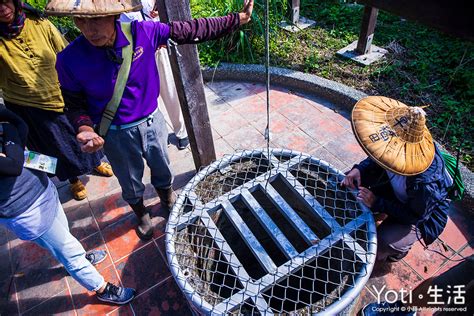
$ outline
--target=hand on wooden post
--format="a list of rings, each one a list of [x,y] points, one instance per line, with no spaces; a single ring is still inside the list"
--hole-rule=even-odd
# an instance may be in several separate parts
[[[76,137],[77,141],[81,144],[80,146],[82,151],[88,153],[93,153],[98,151],[103,148],[104,143],[104,139],[94,132],[92,128],[88,126],[82,126],[79,128],[79,132]]]
[[[252,0],[244,0],[244,7],[240,13],[239,12],[240,21],[240,25],[242,25],[246,24],[250,22],[252,13],[253,11],[254,1]]]

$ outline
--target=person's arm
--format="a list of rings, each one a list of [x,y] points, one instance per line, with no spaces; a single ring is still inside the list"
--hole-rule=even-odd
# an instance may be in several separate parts
[[[189,21],[172,21],[166,24],[158,22],[142,22],[141,26],[152,40],[154,47],[158,49],[161,46],[167,44],[168,38],[179,44],[195,44],[217,39],[237,30],[240,26],[249,22],[253,11],[254,0],[245,0],[243,10],[239,13],[234,13],[223,17],[205,18],[200,18]]]
[[[7,123],[3,123],[3,145],[4,151],[3,155],[0,155],[0,175],[7,176],[19,176],[22,172],[24,160],[24,148],[21,144],[21,140],[18,132],[14,125]]]
[[[80,92],[75,92],[68,90],[64,88],[60,88],[62,93],[65,105],[64,111],[68,118],[71,123],[77,132],[81,126],[88,126],[93,128],[93,123],[88,113],[88,106],[85,95]]]
[[[69,43],[61,33],[50,21],[46,21],[48,25],[48,31],[51,44],[56,54],[57,54],[63,50]]]
[[[427,184],[419,184],[414,187],[407,187],[407,203],[403,203],[397,200],[387,200],[381,197],[377,197],[371,209],[378,212],[384,213],[399,220],[404,223],[415,224],[426,216],[429,209],[428,203],[433,200],[431,196],[433,190],[428,189],[432,184]]]
[[[27,142],[28,128],[27,124],[18,116],[13,112],[7,109],[8,108],[2,108],[4,109],[0,109],[0,121],[4,121],[8,122],[13,125],[16,129],[19,137],[19,142],[18,142],[21,146],[25,147]]]

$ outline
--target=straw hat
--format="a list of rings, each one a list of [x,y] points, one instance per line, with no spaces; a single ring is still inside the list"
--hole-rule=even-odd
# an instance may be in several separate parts
[[[118,15],[125,12],[138,11],[142,8],[141,0],[49,0],[45,10],[48,15],[73,16],[82,17],[101,17],[105,16]]]
[[[422,173],[430,166],[434,158],[435,148],[432,137],[426,126],[425,112],[420,107],[410,107],[396,100],[380,96],[370,96],[359,101],[355,106],[352,113],[352,128],[360,145],[369,156],[385,169],[400,175],[410,176]]]

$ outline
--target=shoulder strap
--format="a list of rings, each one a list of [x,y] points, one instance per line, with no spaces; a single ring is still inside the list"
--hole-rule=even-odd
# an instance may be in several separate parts
[[[113,95],[111,99],[108,103],[103,113],[101,121],[99,127],[99,135],[103,137],[106,135],[114,118],[119,107],[128,78],[131,66],[133,54],[133,39],[131,31],[131,23],[120,23],[121,28],[123,32],[130,44],[122,48],[122,55],[123,61],[120,68],[115,85]]]

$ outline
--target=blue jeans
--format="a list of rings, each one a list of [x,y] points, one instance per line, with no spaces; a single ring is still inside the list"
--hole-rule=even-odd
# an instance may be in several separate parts
[[[62,207],[58,199],[58,210],[51,226],[47,232],[32,241],[51,252],[56,259],[63,264],[65,268],[71,276],[89,291],[96,291],[102,287],[104,283],[104,279],[100,273],[95,268],[85,257],[85,250],[76,238],[70,233],[66,216]]]
[[[161,112],[157,111],[152,117],[136,126],[120,130],[109,130],[105,139],[104,150],[107,157],[121,186],[123,199],[130,204],[137,204],[143,196],[145,190],[145,186],[142,182],[144,171],[144,158],[151,171],[151,184],[158,189],[167,189],[171,187],[173,178],[170,166],[170,162],[167,150],[167,138],[168,134],[165,121]]]

